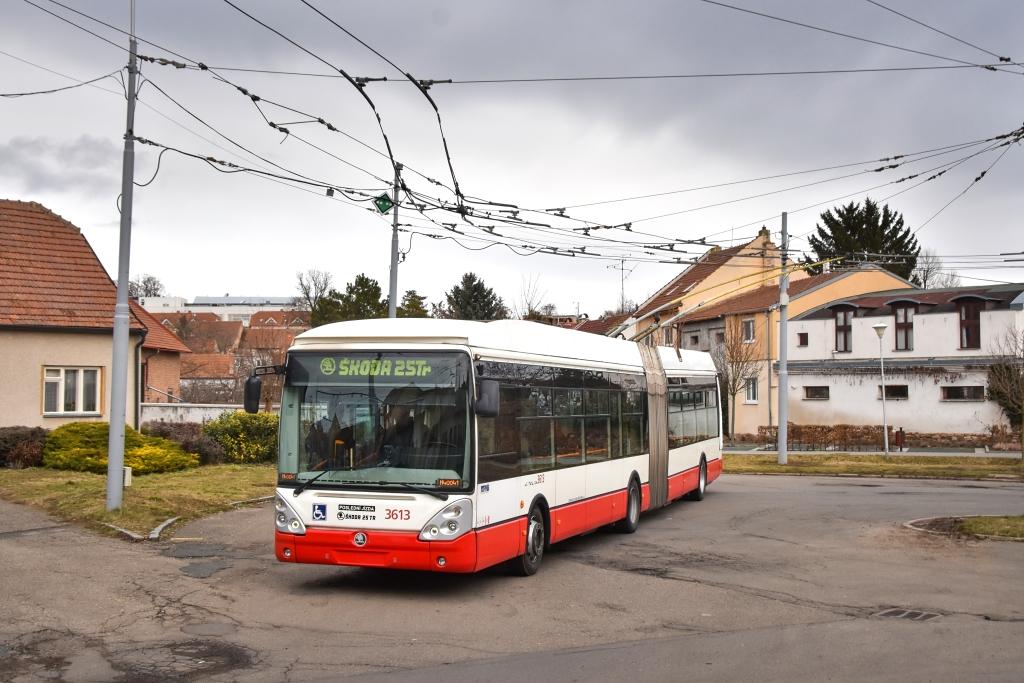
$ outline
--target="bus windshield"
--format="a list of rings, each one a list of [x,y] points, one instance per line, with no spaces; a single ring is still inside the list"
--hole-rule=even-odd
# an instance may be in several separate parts
[[[467,354],[430,352],[296,352],[289,357],[282,400],[280,430],[279,479],[282,484],[300,484],[320,475],[312,486],[381,486],[409,484],[438,489],[465,489],[471,486],[470,410],[469,405],[470,364]]]

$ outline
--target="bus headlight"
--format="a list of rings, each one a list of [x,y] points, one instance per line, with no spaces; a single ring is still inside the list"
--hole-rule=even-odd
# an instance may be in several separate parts
[[[462,499],[449,504],[430,519],[420,532],[419,539],[426,541],[443,541],[454,540],[469,531],[472,527],[472,502],[468,499]]]
[[[298,535],[303,535],[307,532],[305,526],[299,516],[287,501],[279,495],[275,495],[275,523],[277,530],[286,533]]]

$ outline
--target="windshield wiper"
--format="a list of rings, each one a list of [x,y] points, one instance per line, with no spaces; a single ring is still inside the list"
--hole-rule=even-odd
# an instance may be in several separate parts
[[[293,490],[293,496],[298,497],[303,490],[326,474],[332,472],[341,471],[343,470],[339,470],[326,469],[321,471],[315,476],[303,482]]]
[[[406,482],[386,482],[386,483],[390,484],[392,483],[406,488],[424,493],[446,501],[449,496],[445,493],[425,488]],[[383,485],[385,482],[378,482]]]

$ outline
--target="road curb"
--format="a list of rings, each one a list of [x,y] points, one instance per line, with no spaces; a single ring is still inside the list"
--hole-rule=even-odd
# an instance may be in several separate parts
[[[726,468],[721,472],[725,474],[745,476],[788,476],[807,477],[811,476],[841,478],[870,478],[893,479],[912,479],[942,481],[968,481],[1002,483],[1019,484],[1024,484],[1024,479],[1010,479],[998,477],[977,478],[959,477],[916,476],[904,475],[882,474],[823,473],[787,472],[741,472],[731,471]]]
[[[146,540],[146,538],[128,530],[108,523],[100,523],[103,525],[117,532],[131,542],[141,542]]]
[[[902,526],[913,531],[952,538],[958,536],[983,540],[988,540],[1018,542],[1024,542],[1024,538],[1018,538],[993,535],[945,532],[928,529],[918,526],[919,524],[939,519],[950,519],[961,520],[971,518],[1000,517],[1005,515],[964,515],[955,517],[943,516],[937,516],[914,519],[903,523]]]
[[[230,502],[229,505],[234,506],[238,506],[257,503],[268,502],[274,499],[275,495],[266,496],[248,499]]]
[[[169,526],[181,518],[179,516],[175,516],[166,520],[153,529],[148,536],[148,540],[153,541],[158,541],[162,532]]]

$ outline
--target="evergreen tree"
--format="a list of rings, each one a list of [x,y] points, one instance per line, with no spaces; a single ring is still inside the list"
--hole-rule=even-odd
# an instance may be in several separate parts
[[[347,283],[344,294],[332,288],[320,301],[310,315],[313,327],[331,322],[387,317],[387,302],[382,297],[381,287],[377,281],[362,274],[355,276],[354,282]]]
[[[906,257],[892,263],[879,263],[880,266],[905,279],[911,279],[921,249],[916,239],[905,225],[901,214],[890,210],[887,204],[879,211],[878,204],[866,197],[863,205],[852,202],[845,206],[835,207],[821,214],[822,224],[815,225],[817,234],[810,237],[809,242],[815,254],[815,258],[805,257],[803,262],[810,263],[836,257],[864,253]],[[807,269],[812,274],[822,273],[823,266],[815,266]],[[869,260],[880,258],[869,256]]]
[[[484,321],[488,320],[505,319],[509,317],[509,311],[500,297],[472,272],[463,275],[461,281],[445,294],[445,302],[433,305],[434,317]]]
[[[425,305],[426,297],[420,295],[414,290],[408,290],[405,293],[401,302],[396,311],[397,317],[404,318],[425,318],[430,317]]]

